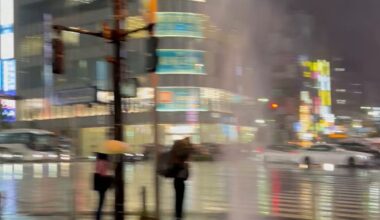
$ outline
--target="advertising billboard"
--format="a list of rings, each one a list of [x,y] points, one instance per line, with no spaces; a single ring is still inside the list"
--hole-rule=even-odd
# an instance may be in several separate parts
[[[201,108],[200,99],[200,88],[188,87],[162,87],[158,89],[158,95],[159,93],[157,110],[162,112],[169,111],[205,111]]]
[[[203,29],[204,15],[192,13],[176,12],[157,12],[156,17],[157,21],[155,29],[155,35],[158,37],[184,37],[203,38],[204,36]]]
[[[205,52],[197,50],[188,50],[166,49],[162,49],[157,51],[159,58],[159,64],[157,70],[157,74],[205,74],[204,57]]]
[[[0,100],[1,109],[2,119],[4,121],[11,122],[16,120],[16,102],[15,100],[1,99]]]

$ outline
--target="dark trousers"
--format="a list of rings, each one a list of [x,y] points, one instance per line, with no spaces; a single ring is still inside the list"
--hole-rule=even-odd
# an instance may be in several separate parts
[[[100,190],[98,191],[99,197],[99,201],[97,210],[96,215],[96,220],[101,220],[102,212],[102,210],[105,198],[106,190]]]
[[[183,205],[185,189],[185,180],[177,178],[174,179],[175,197],[175,217],[178,219],[182,219],[183,215]]]

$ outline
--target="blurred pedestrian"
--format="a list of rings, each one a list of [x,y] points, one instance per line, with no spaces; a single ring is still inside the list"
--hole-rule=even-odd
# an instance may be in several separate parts
[[[185,195],[185,182],[189,176],[189,165],[188,161],[189,161],[192,150],[192,145],[189,138],[184,139],[175,141],[175,142],[171,151],[172,173],[174,180],[173,185],[174,183],[175,197],[175,219],[179,220],[183,218],[183,203]]]
[[[96,156],[96,161],[94,177],[94,188],[98,193],[99,197],[99,201],[98,206],[96,213],[96,220],[100,220],[102,215],[102,209],[104,204],[106,193],[107,190],[112,186],[114,177],[111,174],[111,163],[109,160],[109,155],[102,153],[97,153]]]

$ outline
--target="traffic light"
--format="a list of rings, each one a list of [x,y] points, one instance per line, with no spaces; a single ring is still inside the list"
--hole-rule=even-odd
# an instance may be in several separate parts
[[[280,106],[276,103],[272,103],[271,106],[272,109],[276,109]]]
[[[64,46],[63,41],[59,38],[54,38],[52,41],[52,47],[53,51],[52,64],[53,73],[56,74],[63,74],[64,72]]]
[[[269,106],[271,110],[277,110],[279,108],[279,104],[275,103],[270,103],[270,106]]]
[[[157,50],[159,42],[159,39],[156,37],[152,35],[147,39],[147,47],[146,54],[147,58],[146,63],[146,69],[148,73],[156,72],[157,67],[159,63],[159,58],[157,54]]]

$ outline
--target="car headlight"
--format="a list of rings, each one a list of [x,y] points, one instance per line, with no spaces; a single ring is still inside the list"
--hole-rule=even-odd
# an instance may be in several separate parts
[[[361,155],[356,155],[357,158],[362,160],[366,160],[369,159],[369,156]]]
[[[14,158],[21,158],[25,157],[21,154],[16,154],[12,155]]]
[[[71,156],[70,158],[70,155],[66,154],[62,154],[61,156],[60,154],[60,159],[63,160],[70,160]]]
[[[55,154],[49,154],[48,157],[51,158],[57,158],[59,156]]]
[[[0,156],[3,158],[8,158],[6,159],[13,158],[13,155],[11,154],[1,154]]]
[[[35,158],[43,158],[43,155],[39,154],[33,154],[32,157]]]

